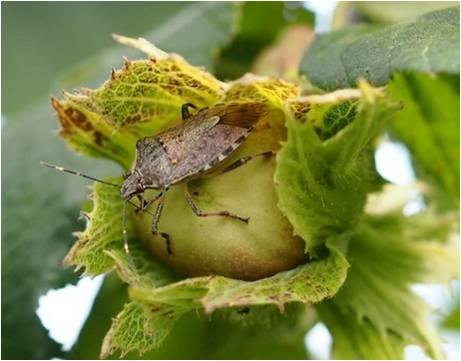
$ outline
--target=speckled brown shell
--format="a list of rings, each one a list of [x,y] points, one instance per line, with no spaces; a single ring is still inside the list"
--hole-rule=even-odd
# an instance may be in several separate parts
[[[145,186],[154,185],[158,187],[166,187],[210,169],[220,163],[239,147],[251,131],[254,125],[265,113],[266,109],[264,105],[259,103],[219,105],[210,109],[205,109],[184,120],[182,124],[157,135],[139,140],[137,144],[137,158],[135,167],[143,177]]]

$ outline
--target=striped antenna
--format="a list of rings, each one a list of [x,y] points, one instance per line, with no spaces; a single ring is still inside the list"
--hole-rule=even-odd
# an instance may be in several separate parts
[[[127,203],[131,204],[134,208],[140,211],[153,215],[153,214],[146,209],[138,206],[137,204],[130,200],[125,200],[123,203],[122,224],[122,228],[123,246],[126,253],[128,257],[128,261],[133,264],[132,256],[129,250],[127,230],[126,227],[126,207]],[[113,186],[119,188],[121,187],[121,185],[101,180],[82,173],[81,172],[69,169],[42,161],[41,160],[40,164],[47,167],[63,172],[78,176],[101,183],[106,185]],[[155,200],[159,198],[157,196]]]
[[[122,221],[122,232],[123,240],[124,244],[123,244],[125,251],[127,255],[130,255],[129,247],[128,242],[128,238],[126,226],[126,207],[127,201],[125,201],[123,202]]]
[[[104,181],[90,176],[74,170],[69,169],[59,166],[55,165],[42,161],[41,160],[40,164],[49,168],[55,169],[56,170],[85,178],[91,180],[110,186],[121,187],[121,184],[117,184]]]

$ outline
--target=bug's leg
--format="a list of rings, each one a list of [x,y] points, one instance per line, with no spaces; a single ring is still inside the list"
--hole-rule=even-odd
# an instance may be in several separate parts
[[[143,197],[142,194],[138,194],[137,196],[136,194],[136,197],[139,201],[140,205],[135,209],[135,213],[139,213],[140,211],[144,210],[145,206],[144,208],[145,201],[146,202]]]
[[[221,216],[228,217],[241,221],[248,224],[249,218],[242,217],[227,211],[208,212],[204,212],[196,205],[190,192],[187,184],[186,182],[183,186],[184,193],[187,201],[189,205],[193,211],[196,215],[201,217],[216,216]]]
[[[148,208],[151,204],[158,200],[162,195],[163,192],[160,192],[160,193],[156,195],[149,200],[147,201],[143,198],[142,194],[138,194],[137,197],[140,203],[140,206],[137,208],[135,210],[136,213],[141,212]]]
[[[197,109],[197,108],[194,104],[190,103],[186,103],[181,106],[181,110],[182,120],[187,120],[191,115],[189,112],[189,108]]]
[[[235,169],[245,164],[251,160],[257,157],[262,156],[266,157],[270,156],[274,154],[274,152],[270,151],[262,153],[253,156],[249,156],[243,157],[239,159],[225,168],[219,173],[222,174]]]
[[[169,255],[173,254],[172,253],[171,246],[171,240],[168,234],[164,232],[160,232],[158,229],[158,225],[164,205],[165,201],[165,197],[167,190],[166,188],[164,191],[160,193],[159,200],[159,204],[158,202],[157,208],[153,217],[152,226],[152,234],[155,235],[159,234],[165,240],[166,244],[166,248]]]

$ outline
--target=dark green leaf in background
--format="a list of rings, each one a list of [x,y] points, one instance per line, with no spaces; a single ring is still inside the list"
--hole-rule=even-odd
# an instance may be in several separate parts
[[[427,196],[437,201],[438,207],[442,209],[459,208],[460,166],[460,139],[459,135],[460,129],[459,121],[460,117],[459,76],[447,76],[418,73],[406,73],[395,75],[388,88],[394,99],[400,101],[404,104],[403,110],[390,123],[392,134],[405,144],[411,152],[412,162],[418,178],[428,182],[432,187]]]
[[[446,1],[374,1],[372,2],[362,1],[351,2],[351,5],[366,19],[377,23],[390,24],[414,21],[416,17],[428,12],[453,6],[454,2]]]
[[[144,35],[149,29],[156,28],[165,23],[176,13],[190,4],[175,2],[126,2],[89,2],[84,4],[76,2],[2,2],[2,112],[9,115],[23,110],[24,105],[48,95],[50,91],[57,92],[63,89],[58,87],[51,88],[59,73],[66,71],[68,67],[83,59],[114,45],[110,34],[116,32],[133,36]],[[110,67],[104,71],[106,77]],[[71,86],[81,85],[74,82]]]
[[[384,27],[373,25],[369,26],[363,25],[329,33],[325,35],[320,35],[306,53],[301,63],[300,71],[305,74],[314,85],[327,90],[350,86],[354,87],[359,78],[365,78],[374,85],[385,85],[394,71],[401,70],[413,70],[427,72],[445,72],[459,75],[459,7],[452,7],[447,9],[439,10],[418,17],[415,22]]]
[[[386,24],[395,24],[413,21],[419,16],[428,12],[449,7],[454,5],[454,1],[371,1],[340,1],[336,6],[331,23],[331,29],[336,30],[351,26],[357,23]]]
[[[165,51],[178,53],[194,66],[205,66],[208,70],[212,70],[214,61],[220,53],[220,48],[230,41],[236,30],[236,22],[240,12],[236,4],[229,2],[200,2],[190,6],[183,6],[166,18],[162,18],[157,24],[153,21],[151,30],[145,33],[126,32],[121,34],[134,37],[142,36],[156,46]],[[112,67],[117,68],[121,67],[123,57],[130,59],[138,59],[145,56],[138,51],[121,45],[99,52],[92,57],[88,57],[62,75],[55,86],[60,89],[69,89],[76,84],[80,86],[94,87],[99,85],[108,78]],[[171,2],[177,10],[179,2]],[[108,36],[116,30],[114,27],[114,31],[107,33]]]

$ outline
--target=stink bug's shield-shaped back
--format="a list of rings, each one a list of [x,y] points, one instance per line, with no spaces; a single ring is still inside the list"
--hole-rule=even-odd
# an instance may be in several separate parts
[[[187,179],[197,177],[203,172],[215,166],[230,155],[243,141],[248,135],[256,123],[267,111],[265,105],[260,103],[247,103],[245,104],[238,104],[218,105],[210,109],[203,109],[196,114],[184,118],[182,124],[167,130],[155,136],[147,137],[139,140],[136,145],[137,151],[136,163],[129,181],[134,191],[141,178],[144,189],[151,188],[166,188],[171,185]],[[188,111],[182,112],[188,116]]]

